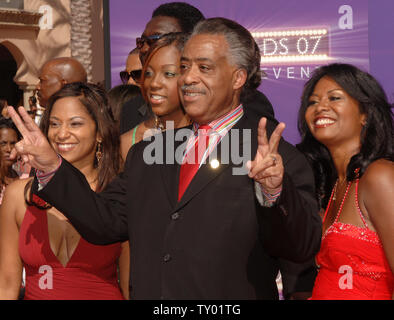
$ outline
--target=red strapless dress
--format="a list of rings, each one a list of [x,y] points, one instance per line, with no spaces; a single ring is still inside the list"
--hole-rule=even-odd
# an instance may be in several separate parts
[[[326,231],[323,237],[320,250],[316,258],[316,262],[320,268],[315,283],[311,299],[314,300],[377,300],[392,299],[394,284],[394,278],[386,257],[380,240],[377,233],[369,229],[359,207],[357,198],[358,186],[358,180],[356,180],[356,205],[361,218],[365,227],[359,227],[349,224],[342,223],[338,221],[343,203],[346,197],[346,193],[334,222]],[[326,214],[330,205],[329,203]],[[349,182],[348,191],[350,186]]]
[[[62,265],[52,251],[50,246],[46,211],[30,206],[26,211],[20,230],[19,241],[19,251],[26,274],[24,299],[45,300],[101,300],[124,299],[120,291],[117,280],[117,268],[116,263],[121,251],[120,243],[103,246],[93,245],[81,238],[74,252],[66,266]]]

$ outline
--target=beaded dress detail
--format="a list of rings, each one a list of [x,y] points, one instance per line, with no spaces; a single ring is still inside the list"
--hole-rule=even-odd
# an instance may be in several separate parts
[[[394,278],[383,249],[383,247],[377,233],[368,228],[367,224],[360,209],[357,196],[359,179],[356,179],[355,201],[358,212],[363,222],[364,227],[360,227],[338,221],[344,203],[352,182],[349,183],[336,217],[332,225],[328,228],[323,236],[320,250],[316,257],[316,262],[320,268],[315,283],[311,299],[314,300],[375,300],[392,299],[392,295],[394,286]],[[325,213],[324,222],[331,203],[334,192],[333,191]]]

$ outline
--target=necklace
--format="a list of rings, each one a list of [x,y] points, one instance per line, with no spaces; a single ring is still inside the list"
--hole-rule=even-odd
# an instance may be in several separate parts
[[[339,182],[339,178],[338,178],[335,183],[333,190],[332,199],[332,201],[335,201],[336,200],[337,190],[342,187],[344,183],[347,180],[345,179],[341,182]]]
[[[165,130],[165,126],[164,125],[158,116],[155,116],[155,128],[161,131],[164,131]]]
[[[352,183],[352,181],[349,181],[344,195],[341,202],[340,206],[336,215],[335,221],[335,223],[338,218],[340,213],[341,213],[344,203],[346,199]],[[331,203],[335,200],[334,195],[335,191],[336,193],[337,182],[339,181],[337,181],[333,189],[324,215],[323,222],[325,221],[326,217],[331,206]]]
[[[154,125],[155,129],[157,129],[161,131],[165,131],[166,129],[166,128],[163,122],[159,117],[155,115],[154,120]],[[187,124],[179,124],[175,125],[175,128],[177,128],[185,126],[192,124],[192,120],[190,118],[188,121],[187,119]],[[183,122],[181,121],[179,122],[181,123]]]

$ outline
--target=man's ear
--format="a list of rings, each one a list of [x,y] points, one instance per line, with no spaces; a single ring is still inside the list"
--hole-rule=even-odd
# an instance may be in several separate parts
[[[233,88],[235,90],[242,88],[246,82],[247,78],[247,71],[244,69],[240,68],[235,71],[234,74],[233,81],[234,79]]]

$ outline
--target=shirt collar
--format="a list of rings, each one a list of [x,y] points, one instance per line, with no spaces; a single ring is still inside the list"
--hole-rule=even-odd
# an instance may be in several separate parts
[[[221,135],[225,135],[238,121],[243,115],[243,107],[241,103],[237,108],[231,110],[227,113],[223,115],[219,118],[212,121],[207,124],[212,128],[211,131],[215,131],[217,133]],[[198,130],[200,125],[194,121],[193,126],[193,131],[195,134]]]

